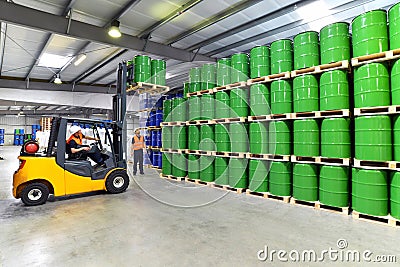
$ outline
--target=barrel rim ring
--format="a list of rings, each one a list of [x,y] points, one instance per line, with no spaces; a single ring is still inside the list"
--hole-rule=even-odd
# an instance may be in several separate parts
[[[345,24],[350,27],[350,23],[343,21],[338,21],[340,22],[335,22],[327,25],[321,28],[320,32],[321,32],[326,28],[333,25],[338,24]]]
[[[282,39],[276,40],[270,43],[272,45],[274,43],[281,41],[289,41],[293,43],[293,40],[289,38],[284,38]]]
[[[352,20],[351,24],[353,24],[354,21],[360,17],[361,17],[366,14],[373,12],[381,11],[385,13],[387,17],[387,11],[384,9],[375,9],[373,10],[372,10],[365,12],[361,14],[360,14],[353,19]]]
[[[310,30],[308,31],[307,31],[299,33],[296,35],[295,36],[293,40],[297,38],[299,36],[303,34],[310,33],[316,33],[318,36],[319,38],[319,32]]]
[[[393,8],[397,6],[399,6],[400,8],[400,2],[399,2],[395,4],[388,9],[388,15],[392,9]]]

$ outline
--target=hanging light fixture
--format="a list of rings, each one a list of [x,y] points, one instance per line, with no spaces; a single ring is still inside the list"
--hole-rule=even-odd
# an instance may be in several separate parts
[[[57,74],[54,80],[54,83],[57,84],[62,84],[62,81],[60,77],[60,74]]]
[[[77,66],[83,62],[86,58],[87,57],[86,54],[80,54],[77,59],[74,63],[75,66]]]
[[[110,26],[108,30],[108,34],[112,37],[114,38],[118,38],[122,36],[120,29],[119,30],[120,22],[117,20],[113,20],[115,21],[112,21]]]

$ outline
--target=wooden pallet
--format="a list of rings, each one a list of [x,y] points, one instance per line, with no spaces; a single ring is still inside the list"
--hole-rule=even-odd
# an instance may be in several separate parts
[[[345,215],[349,215],[350,210],[349,207],[336,207],[328,205],[322,204],[322,203],[318,201],[315,206],[315,209],[320,210],[336,213]]]
[[[176,177],[172,175],[165,175],[161,173],[160,174],[160,178],[165,179],[177,181],[185,181],[185,178],[187,177]]]
[[[299,205],[312,208],[316,208],[316,206],[320,203],[317,201],[307,201],[295,199],[294,197],[291,197],[290,202],[290,204],[297,205]]]
[[[269,155],[269,160],[273,161],[288,162],[291,160],[291,156],[289,155]]]
[[[207,156],[213,156],[213,153],[216,153],[213,151],[208,151],[198,150],[197,153],[198,151],[198,155]]]
[[[199,151],[201,150],[192,150],[186,149],[185,152],[187,154],[199,155]]]
[[[374,54],[357,57],[352,59],[350,64],[354,67],[365,64],[376,62],[382,62],[392,60],[399,58],[400,58],[400,49],[394,49],[396,50],[392,50]]]
[[[243,152],[224,152],[225,156],[224,154],[224,157],[235,158],[239,158],[243,159],[245,158],[247,153]]]
[[[156,94],[164,93],[170,90],[171,89],[167,86],[153,84],[149,83],[140,82],[136,83],[135,83],[128,88],[127,87],[127,92],[135,91],[136,92],[139,94],[145,93]]]
[[[301,112],[293,113],[292,112],[291,119],[299,119],[318,118],[323,118],[342,117],[349,117],[350,115],[350,110],[348,109],[344,109],[340,110],[320,111]]]
[[[222,86],[218,87],[215,87],[213,90],[213,92],[217,92],[231,90],[233,89],[247,87],[247,81],[243,82],[239,82]]]
[[[283,79],[287,79],[291,78],[291,73],[289,72],[282,72],[284,73],[274,74],[257,78],[250,79],[247,81],[247,85],[250,86],[256,84],[265,83],[269,83],[274,81]]]
[[[212,89],[206,89],[208,90],[203,90],[190,93],[188,93],[185,95],[189,98],[193,96],[200,96],[206,94],[213,94],[214,92],[214,90]]]
[[[291,78],[294,78],[301,75],[317,74],[329,71],[341,69],[345,69],[350,70],[350,64],[348,60],[344,60],[342,61],[325,64],[320,65],[293,71],[291,73]]]
[[[273,195],[268,192],[256,192],[252,191],[249,189],[246,190],[246,195],[250,195],[258,197],[260,197],[268,199],[282,202],[287,203],[289,203],[291,197],[289,196],[279,196]]]
[[[161,127],[159,126],[150,126],[146,128],[148,129],[146,130],[153,130],[151,131],[157,130],[161,130]]]
[[[317,157],[305,156],[298,156],[292,155],[291,158],[291,162],[304,163],[316,163],[314,164],[320,163],[320,157],[316,156]]]
[[[148,108],[140,110],[139,109],[138,113],[146,112],[150,112],[153,108]]]
[[[161,147],[160,152],[167,153],[183,154],[185,153],[185,149],[172,149],[162,148]]]
[[[229,153],[231,152],[215,152],[214,151],[213,156],[220,157],[229,157]]]
[[[291,119],[292,116],[291,113],[288,113],[284,114],[274,114],[258,116],[248,116],[247,120],[250,122],[270,121],[275,120],[284,120]]]
[[[186,124],[187,125],[206,125],[215,124],[217,123],[213,120],[195,120],[191,121],[187,121]]]
[[[229,118],[215,119],[211,120],[213,121],[213,124],[217,124],[232,123],[241,123],[239,122],[243,123],[247,121],[247,117],[237,117],[235,118]]]
[[[257,154],[251,153],[247,153],[246,152],[245,157],[249,159],[262,160],[270,160],[270,156],[272,155],[268,154]]]
[[[323,165],[340,166],[350,166],[351,162],[351,159],[349,158],[333,158],[323,157],[319,157],[319,163]]]
[[[396,219],[389,215],[387,216],[377,216],[360,213],[356,211],[353,210],[352,213],[352,218],[358,220],[370,222],[379,224],[383,225],[387,225],[393,227],[399,227],[400,225],[400,221]]]
[[[365,160],[353,159],[353,166],[357,168],[368,169],[384,169],[395,170],[400,168],[400,162],[392,161],[377,161]]]
[[[391,105],[393,106],[386,106],[368,107],[358,108],[354,108],[354,116],[372,115],[391,114],[395,114],[400,112],[400,106],[396,105]]]
[[[167,122],[167,125],[163,125],[166,126],[184,126],[186,125],[186,121],[176,121],[172,122]]]
[[[151,150],[161,150],[162,148],[161,147],[157,147],[149,146],[148,148]]]
[[[220,190],[230,191],[240,194],[244,192],[245,192],[246,189],[242,188],[234,188],[228,185],[222,185],[216,184],[213,182],[208,184],[213,188],[222,189]]]

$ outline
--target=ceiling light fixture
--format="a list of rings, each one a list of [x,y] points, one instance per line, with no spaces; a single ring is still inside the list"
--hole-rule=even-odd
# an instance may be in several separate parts
[[[74,63],[75,66],[77,66],[83,62],[86,58],[87,57],[86,54],[80,54],[77,59]]]
[[[112,37],[114,38],[118,38],[122,36],[120,29],[119,30],[120,22],[117,20],[113,20],[115,21],[112,21],[110,26],[108,30],[108,34]]]
[[[57,74],[54,80],[54,83],[57,84],[62,84],[62,81],[59,74]]]

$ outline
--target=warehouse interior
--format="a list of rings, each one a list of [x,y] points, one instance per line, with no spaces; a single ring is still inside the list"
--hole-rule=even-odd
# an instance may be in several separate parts
[[[230,266],[271,264],[275,266],[290,264],[297,266],[363,266],[372,263],[398,267],[400,251],[396,243],[400,233],[400,94],[400,2],[393,0],[293,0],[281,1],[259,0],[0,0],[0,163],[3,171],[0,175],[0,266],[70,266],[204,266],[209,265]],[[112,165],[87,160],[91,173],[68,176],[68,149],[60,144],[74,134],[71,126],[79,126],[84,135],[93,137],[102,152],[115,161]],[[134,139],[136,129],[143,136],[144,176],[134,172]],[[43,191],[32,197],[26,188],[36,182],[47,186],[47,196]],[[126,173],[125,189],[118,188],[118,179],[108,183],[112,172]],[[53,160],[59,169],[49,169],[48,160]],[[109,188],[122,189],[115,195]]]

